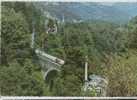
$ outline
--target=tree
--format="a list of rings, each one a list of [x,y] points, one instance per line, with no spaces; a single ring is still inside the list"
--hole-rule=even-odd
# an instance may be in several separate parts
[[[32,64],[31,60],[27,59],[29,60],[26,60],[25,65],[23,66],[19,64],[16,60],[11,63],[10,63],[8,67],[6,66],[1,66],[0,75],[0,85],[1,95],[5,96],[9,95],[7,96],[36,96],[47,95],[51,95],[51,93],[49,92],[47,87],[40,72],[41,71],[36,70],[36,66],[33,64]]]
[[[45,30],[45,22],[46,18],[42,12],[41,9],[39,9],[35,3],[29,2],[25,3],[27,2],[3,2],[2,5],[3,6],[7,8],[12,9],[15,11],[13,12],[20,13],[22,17],[23,17],[27,24],[28,32],[31,33],[32,33],[34,29],[36,34],[35,37],[36,46],[39,47],[41,44],[41,39],[42,41],[41,36],[42,38],[44,34],[45,36],[46,31]]]
[[[17,13],[13,10],[15,9],[11,9],[3,6],[2,9],[2,33],[1,31],[2,37],[1,35],[2,41],[2,63],[6,63],[15,58],[19,57],[21,53],[20,52],[24,53],[24,55],[28,52],[23,52],[26,51],[27,51],[27,47],[28,49],[30,44],[29,34],[30,36],[29,32],[28,25],[23,16],[21,13]]]
[[[16,96],[25,95],[41,95],[42,93],[41,89],[40,91],[41,88],[42,87],[37,85],[37,80],[32,79],[32,77],[28,75],[24,69],[16,62],[14,62],[10,64],[9,67],[4,66],[1,68],[0,75],[0,86],[2,95],[10,95],[14,96],[18,95]]]
[[[127,54],[125,53],[124,52],[122,57],[120,56],[115,55],[113,59],[112,58],[112,62],[111,66],[108,67],[110,68],[104,68],[106,69],[104,73],[105,73],[107,78],[108,78],[109,82],[108,87],[108,96],[133,96],[137,95],[137,76],[136,78],[137,74],[137,52],[134,50],[130,50]]]
[[[26,18],[27,15],[24,14],[26,7],[27,4],[23,3],[19,3],[17,6],[18,3],[7,3],[5,6],[5,3],[2,3],[2,24],[1,22],[2,28],[2,36],[1,34],[2,43],[1,47],[2,51],[1,54],[2,54],[1,58],[2,62],[0,73],[0,91],[2,95],[19,96],[32,96],[51,95],[53,94],[49,92],[47,86],[44,81],[39,67],[33,64],[32,65],[32,61],[29,59],[32,59],[32,52],[30,48],[30,39],[31,33],[30,35],[31,29],[29,26],[31,26],[29,22]],[[24,5],[21,5],[19,4],[23,4]],[[35,9],[31,9],[34,10],[35,12]],[[40,25],[42,24],[40,23],[39,23]]]
[[[129,46],[132,48],[137,48],[137,16],[135,17],[129,22],[127,26],[129,34],[129,43],[130,41]]]

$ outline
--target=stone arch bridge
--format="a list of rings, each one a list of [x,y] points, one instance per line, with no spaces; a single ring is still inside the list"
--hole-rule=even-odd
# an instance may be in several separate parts
[[[61,70],[61,66],[64,65],[65,61],[64,63],[64,60],[58,58],[50,55],[46,53],[45,52],[40,50],[41,49],[36,49],[35,52],[39,60],[39,62],[42,68],[42,71],[44,79],[46,79],[49,73],[53,71],[60,71]]]

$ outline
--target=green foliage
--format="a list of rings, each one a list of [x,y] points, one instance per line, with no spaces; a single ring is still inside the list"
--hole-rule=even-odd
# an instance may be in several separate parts
[[[15,9],[11,9],[4,7],[2,7],[2,33],[1,31],[2,35],[2,63],[6,63],[11,60],[17,57],[21,56],[20,53],[20,52],[24,53],[25,56],[26,52],[24,52],[27,49],[29,45],[29,34],[28,25],[25,20],[22,14],[21,13],[17,13],[13,10]]]
[[[50,28],[54,28],[54,23],[55,25],[54,20],[50,19],[48,21],[48,25],[46,25]]]
[[[39,40],[44,40],[42,39],[46,36],[43,37],[43,33],[45,36],[45,22],[46,18],[41,10],[36,7],[34,3],[30,2],[2,2],[2,6],[3,6],[10,9],[15,9],[13,10],[17,13],[21,13],[24,19],[28,25],[25,27],[28,28],[29,33],[32,33],[34,29],[36,33],[37,33],[35,37],[36,46],[39,47],[40,44],[41,46],[41,41]]]
[[[63,96],[79,96],[81,91],[81,88],[82,84],[80,83],[82,83],[78,75],[75,75],[75,73],[71,71],[71,69],[69,68],[67,72],[66,71],[64,72],[63,70],[63,73],[60,77],[56,79],[54,87],[54,95]],[[71,66],[68,65],[67,67],[71,67],[72,69],[72,64]]]
[[[1,80],[0,84],[1,88],[1,91],[2,95],[38,95],[39,92],[42,92],[40,91],[35,91],[40,87],[35,87],[35,85],[36,83],[37,85],[36,80],[32,80],[32,79],[17,62],[14,62],[10,64],[9,67],[3,66],[0,72],[1,79],[0,80]],[[32,89],[33,87],[33,91]]]
[[[137,24],[137,17],[136,15],[133,19],[132,18],[130,22],[134,24]]]
[[[55,94],[58,95],[65,96],[63,95],[67,96],[70,95],[68,96],[73,96],[77,95],[79,96],[81,91],[81,87],[83,82],[83,77],[84,79],[83,74],[84,74],[83,70],[84,68],[82,63],[83,61],[82,62],[83,57],[82,59],[82,54],[79,49],[75,48],[67,48],[67,50],[65,51],[67,58],[66,56],[67,60],[66,58],[66,63],[62,68],[61,74],[60,77],[57,78],[55,82],[56,83],[54,89]],[[74,58],[78,57],[77,58],[77,59]]]
[[[9,2],[11,3],[7,2],[2,2],[2,5],[7,7],[10,8],[11,8],[15,10],[15,12],[20,13],[22,13],[25,18],[26,22],[27,21],[30,33],[31,31],[32,33],[32,28],[35,27],[36,32],[40,32],[40,33],[44,31],[45,31],[44,26],[45,22],[44,24],[45,18],[43,15],[43,14],[40,9],[36,8],[34,4],[35,3],[29,2],[25,3],[27,2]]]
[[[84,75],[84,68],[85,56],[88,55],[89,61],[89,73],[92,74],[92,73],[99,74],[103,74],[103,68],[104,63],[109,65],[110,61],[109,62],[109,57],[111,53],[118,53],[125,52],[128,47],[128,33],[126,29],[122,28],[112,27],[107,24],[109,26],[108,29],[104,28],[95,31],[94,27],[91,27],[91,25],[80,23],[82,24],[73,24],[67,23],[64,27],[65,29],[63,34],[59,35],[50,35],[48,39],[50,48],[49,50],[51,54],[51,51],[54,56],[55,52],[60,55],[62,55],[61,53],[56,51],[57,49],[65,52],[65,54],[66,60],[65,58],[66,65],[64,65],[62,72],[60,77],[58,77],[55,83],[56,83],[54,91],[56,95],[81,95],[81,87],[84,82],[83,83]],[[89,92],[84,95],[90,96],[94,96],[96,95],[93,90],[91,93]],[[76,92],[72,94],[73,89],[74,89],[77,88]],[[57,40],[60,39],[61,43],[64,43],[59,45],[59,41],[58,43]],[[68,84],[73,81],[73,84]],[[78,81],[78,83],[75,80],[75,84],[74,79]],[[60,88],[62,91],[59,92]],[[101,33],[96,33],[98,32],[103,32]],[[59,48],[60,46],[64,48]],[[72,76],[71,77],[71,78],[68,77]]]
[[[31,60],[28,59],[25,63],[24,66],[23,66],[16,62],[18,61],[12,61],[14,62],[10,63],[8,67],[6,66],[2,66],[0,72],[0,81],[1,79],[0,84],[1,94],[5,96],[35,96],[47,95],[51,95],[51,93],[47,90],[49,89],[45,87],[47,87],[40,72],[35,69],[36,68],[35,65],[32,64]]]
[[[30,26],[32,27],[32,19],[29,19],[29,10],[31,14],[32,12],[26,6],[28,7],[30,6],[25,3],[17,3],[13,2],[13,3],[4,2],[3,4],[2,2],[2,23],[1,21],[2,27],[1,37],[2,41],[1,47],[2,53],[1,57],[2,63],[0,73],[0,91],[2,95],[9,96],[35,96],[48,95],[52,95],[49,91],[43,79],[40,69],[37,65],[32,64],[32,61],[29,59],[32,59],[32,55],[33,55],[32,51],[30,48],[30,43],[31,35],[30,33],[32,29]],[[32,8],[32,11],[34,11],[36,10]],[[28,11],[28,15],[26,14]],[[38,23],[41,25],[38,21],[37,25]]]
[[[137,48],[137,17],[133,18],[129,23],[127,29],[128,27],[129,35],[129,46],[132,48]]]
[[[136,86],[137,82],[137,51],[135,50],[130,50],[128,54],[123,54],[123,57],[117,56],[114,57],[114,59],[112,59],[112,63],[110,67],[105,69],[107,70],[105,71],[106,75],[107,76],[109,80],[109,84],[108,89],[109,87],[108,94],[110,96],[133,96],[137,95],[137,84]]]
[[[125,51],[126,47],[127,47],[126,45],[128,41],[128,36],[126,31],[124,30],[126,29],[122,29],[120,28],[118,29],[112,30],[112,32],[106,32],[108,31],[101,33],[95,33],[94,36],[95,45],[97,49],[101,52],[105,52],[107,53],[114,52],[112,53],[117,52]]]
[[[1,24],[2,31],[1,40],[2,38],[1,46],[2,54],[1,56],[2,64],[0,72],[0,87],[2,95],[23,96],[29,95],[30,96],[56,95],[57,96],[97,96],[96,91],[89,91],[83,94],[83,90],[80,89],[83,87],[84,81],[84,70],[85,56],[88,56],[88,68],[89,66],[88,74],[99,74],[104,75],[105,73],[109,80],[109,87],[108,96],[132,96],[137,95],[137,83],[136,79],[137,57],[136,49],[137,47],[137,21],[136,17],[132,20],[125,26],[119,26],[115,24],[102,21],[93,21],[78,23],[65,23],[57,24],[57,21],[50,18],[47,27],[53,28],[55,23],[58,27],[58,34],[46,34],[45,25],[45,21],[47,19],[41,11],[34,3],[16,2],[8,3],[10,2],[2,2],[2,20]],[[53,73],[50,73],[48,78],[49,82],[45,83],[43,79],[41,71],[39,65],[34,65],[38,62],[29,60],[35,58],[34,54],[30,48],[30,42],[32,30],[35,30],[36,34],[35,39],[36,44],[36,48],[40,48],[44,49],[47,53],[65,60],[65,64],[62,68],[61,73],[57,74]],[[134,51],[128,51],[128,49],[134,49]],[[114,59],[112,55],[116,55]]]
[[[82,96],[84,96],[97,97],[97,93],[95,89],[94,87],[92,90],[83,91],[82,89],[82,94],[81,92]]]

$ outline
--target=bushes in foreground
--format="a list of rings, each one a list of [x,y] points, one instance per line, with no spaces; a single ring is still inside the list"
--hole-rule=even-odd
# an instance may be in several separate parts
[[[108,96],[137,96],[137,53],[136,49],[134,52],[133,50],[131,51],[127,54],[123,54],[122,57],[118,56],[115,56],[113,60],[110,62],[112,62],[110,67],[106,69],[106,76],[108,77],[109,81],[108,92]]]

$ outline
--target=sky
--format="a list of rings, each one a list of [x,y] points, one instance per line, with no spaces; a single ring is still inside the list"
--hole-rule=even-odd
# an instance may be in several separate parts
[[[137,0],[1,0],[4,1],[45,1],[56,2],[60,1],[58,2],[137,2]]]

